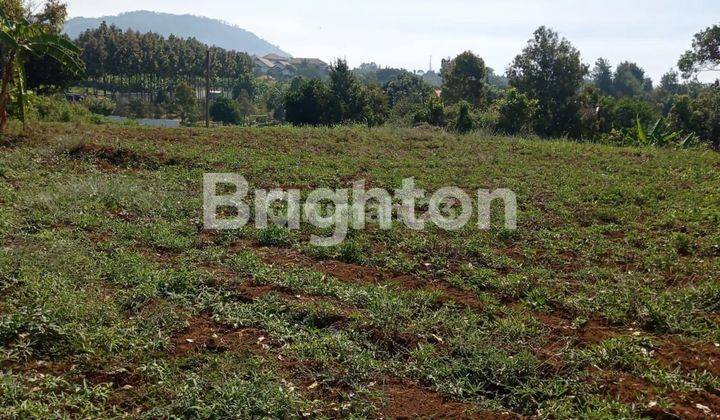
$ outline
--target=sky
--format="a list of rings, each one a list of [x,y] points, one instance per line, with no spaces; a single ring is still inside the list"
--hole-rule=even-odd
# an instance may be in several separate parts
[[[552,28],[568,39],[580,50],[584,62],[591,66],[598,57],[606,57],[614,65],[626,60],[635,61],[656,81],[676,64],[680,55],[691,46],[693,35],[706,27],[720,23],[720,0],[578,0],[532,1],[528,0],[482,1],[458,0],[364,0],[311,0],[301,1],[279,0],[208,0],[191,2],[172,0],[67,0],[70,17],[96,17],[136,10],[148,10],[168,13],[201,15],[222,20],[250,31],[297,57],[316,57],[328,61],[344,57],[352,67],[365,62],[374,62],[381,66],[400,67],[412,70],[428,70],[432,55],[432,67],[437,70],[441,59],[469,50],[483,57],[487,65],[502,73],[526,44],[535,29],[542,25]],[[699,79],[706,81],[715,80],[717,74],[704,74]]]

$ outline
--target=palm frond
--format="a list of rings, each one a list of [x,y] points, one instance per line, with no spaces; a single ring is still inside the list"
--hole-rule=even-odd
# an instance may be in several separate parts
[[[14,49],[18,48],[18,44],[16,38],[12,36],[12,34],[3,27],[0,31],[0,43],[1,43],[9,47],[10,49]]]

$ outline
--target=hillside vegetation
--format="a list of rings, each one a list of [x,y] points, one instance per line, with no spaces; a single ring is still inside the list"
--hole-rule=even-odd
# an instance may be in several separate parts
[[[720,364],[720,155],[710,151],[633,148],[448,133],[429,129],[289,128],[142,129],[133,127],[36,124],[25,138],[14,124],[0,147],[0,417],[57,416],[114,417],[120,414],[149,417],[320,417],[445,416],[657,417],[667,413],[699,418],[719,412]],[[466,228],[456,232],[405,229],[353,231],[347,241],[334,249],[308,246],[309,225],[298,232],[277,228],[216,232],[202,230],[202,175],[207,172],[232,172],[244,175],[254,188],[340,188],[364,178],[369,187],[399,188],[402,178],[415,177],[418,186],[430,191],[453,184],[467,190],[509,188],[517,193],[520,210],[517,230]]]

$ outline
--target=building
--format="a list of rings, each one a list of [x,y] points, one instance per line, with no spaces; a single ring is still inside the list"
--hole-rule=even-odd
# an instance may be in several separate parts
[[[294,76],[299,68],[305,67],[314,72],[321,73],[327,72],[328,64],[321,60],[316,58],[293,58],[285,57],[275,54],[268,54],[261,57],[253,56],[253,61],[255,73],[259,75],[265,75],[275,77],[283,77],[285,78]]]

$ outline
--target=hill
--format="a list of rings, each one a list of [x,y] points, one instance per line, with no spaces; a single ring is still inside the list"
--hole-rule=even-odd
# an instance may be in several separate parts
[[[16,124],[0,151],[0,417],[170,418],[518,418],[506,412],[536,418],[707,418],[720,411],[720,326],[718,314],[720,305],[720,155],[704,151],[616,147],[471,134],[458,136],[430,129],[246,127],[161,129],[111,125],[37,124],[22,137]],[[428,192],[455,185],[466,190],[508,188],[517,193],[518,230],[476,228],[411,230],[397,223],[387,231],[370,222],[367,229],[351,231],[343,245],[326,248],[309,245],[308,235],[329,232],[303,223],[297,231],[279,227],[216,231],[203,229],[203,177],[206,172],[237,173],[248,179],[251,188],[296,188],[306,193],[317,187],[349,188],[355,180],[366,180],[366,188],[396,189],[407,176]],[[418,202],[418,213],[427,210],[428,202]],[[236,192],[224,184],[218,194]]]
[[[146,11],[134,11],[112,16],[106,16],[95,18],[76,17],[67,21],[62,31],[73,39],[86,30],[96,28],[104,21],[123,29],[131,29],[141,32],[154,32],[167,37],[172,34],[184,38],[194,38],[209,45],[214,45],[226,49],[246,52],[250,54],[263,55],[271,53],[286,56],[291,56],[274,45],[252,33],[236,26],[218,20],[192,15],[179,15]]]

